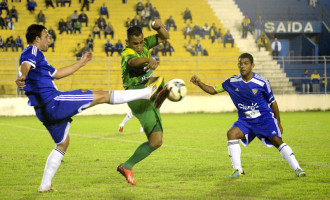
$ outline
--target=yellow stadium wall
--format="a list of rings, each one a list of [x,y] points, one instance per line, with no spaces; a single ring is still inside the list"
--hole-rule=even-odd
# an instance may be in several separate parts
[[[200,112],[207,112],[214,113],[235,111],[235,108],[229,96],[227,95],[220,95],[216,96],[188,96],[180,102],[175,103],[169,101],[165,101],[161,109],[161,113],[177,113]],[[276,99],[281,112],[315,110],[330,110],[330,95],[276,95]],[[27,98],[2,98],[0,101],[0,116],[24,116],[35,115],[33,108],[27,105]],[[114,105],[102,104],[104,105],[98,105],[84,111],[79,115],[100,115],[123,114],[131,112],[126,104]]]

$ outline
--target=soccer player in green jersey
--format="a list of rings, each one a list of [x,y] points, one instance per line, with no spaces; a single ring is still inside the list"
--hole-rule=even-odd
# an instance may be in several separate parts
[[[170,38],[169,37],[169,33],[164,27],[163,23],[158,19],[152,22],[152,27],[157,33],[157,34],[144,38],[141,28],[136,26],[130,27],[127,31],[126,47],[121,54],[122,60],[121,62],[123,85],[125,89],[139,89],[144,88],[155,80],[163,79],[163,77],[153,78],[153,71],[156,70],[158,65],[155,59],[152,58],[149,49],[150,49]],[[117,171],[121,173],[131,185],[136,185],[136,181],[134,179],[132,170],[133,166],[150,155],[151,153],[162,145],[163,130],[159,108],[161,104],[165,99],[167,94],[165,88],[157,95],[156,103],[143,100],[134,101],[128,104],[134,116],[138,118],[148,139],[148,141],[140,145],[128,160],[117,167]]]

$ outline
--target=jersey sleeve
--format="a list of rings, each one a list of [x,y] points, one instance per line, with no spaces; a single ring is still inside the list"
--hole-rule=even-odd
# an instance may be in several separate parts
[[[265,83],[264,88],[265,92],[266,100],[268,104],[272,104],[275,100],[275,98],[272,91],[270,84],[271,83],[267,80],[265,80]]]
[[[132,49],[128,48],[126,48],[122,53],[122,57],[126,63],[127,63],[129,59],[138,57],[137,53]]]
[[[218,86],[215,86],[215,88],[218,93],[226,91],[228,91],[228,89],[230,82],[230,78],[226,79],[223,83]],[[221,89],[220,87],[221,85]],[[219,88],[216,88],[217,87]],[[222,90],[224,91],[221,91]]]
[[[31,68],[36,68],[37,60],[37,55],[38,51],[37,47],[33,47],[24,52],[24,54],[22,54],[21,61],[21,66],[24,63],[28,63],[33,67]]]
[[[51,77],[55,77],[54,76],[57,72],[57,71],[54,67],[50,66],[49,70]]]
[[[146,37],[144,41],[144,46],[147,47],[148,50],[154,47],[158,44],[158,39],[157,35],[151,35],[153,36]]]

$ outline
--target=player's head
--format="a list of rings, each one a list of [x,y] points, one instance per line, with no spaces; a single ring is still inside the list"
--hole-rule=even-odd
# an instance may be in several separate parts
[[[50,40],[47,29],[43,25],[33,24],[28,27],[26,34],[27,43],[30,45],[34,45],[38,47],[40,51],[47,51],[48,49],[48,45],[50,42]]]
[[[254,68],[254,64],[253,57],[251,54],[247,53],[244,53],[240,55],[238,59],[238,67],[242,76],[244,77],[248,77],[252,75],[253,75],[252,69]]]
[[[127,33],[127,38],[126,42],[128,47],[134,49],[139,55],[142,51],[144,39],[143,33],[141,28],[137,26],[133,26],[133,27],[128,28]]]

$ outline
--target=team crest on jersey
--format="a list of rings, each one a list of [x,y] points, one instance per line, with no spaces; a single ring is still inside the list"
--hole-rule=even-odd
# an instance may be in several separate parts
[[[257,89],[252,89],[252,91],[255,95],[258,91]]]
[[[84,93],[88,91],[87,89],[82,89],[80,90]]]

